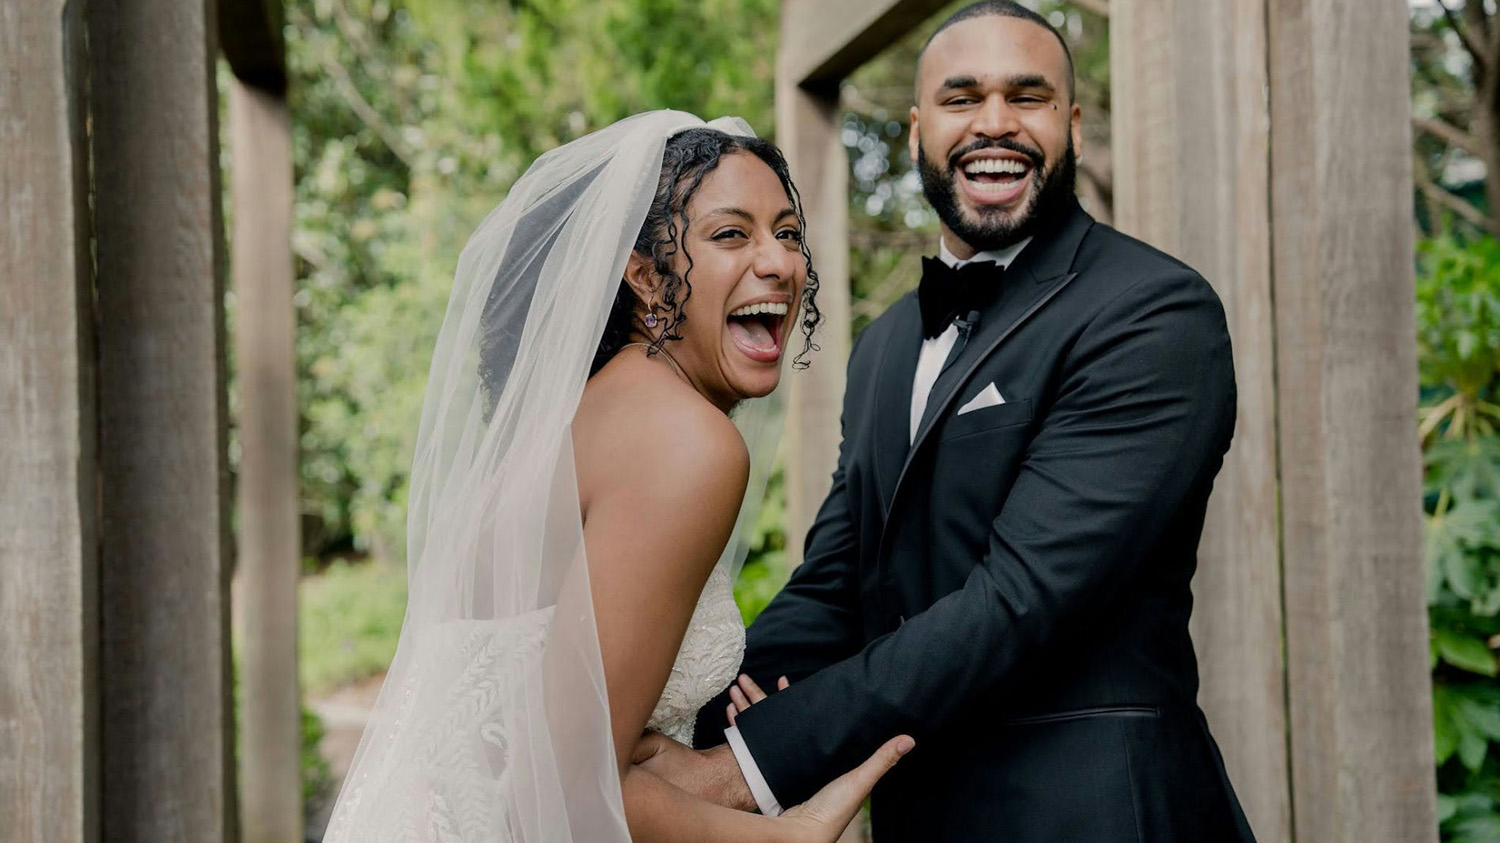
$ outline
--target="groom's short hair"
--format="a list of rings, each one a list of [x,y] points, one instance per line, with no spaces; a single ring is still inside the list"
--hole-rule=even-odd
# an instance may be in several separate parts
[[[918,65],[934,39],[943,31],[962,22],[982,17],[993,16],[1017,18],[1037,24],[1052,33],[1062,47],[1067,63],[1067,84],[1070,100],[1075,98],[1075,77],[1073,60],[1070,49],[1062,35],[1045,17],[1013,0],[980,0],[957,11],[943,21],[926,41],[918,58]]]

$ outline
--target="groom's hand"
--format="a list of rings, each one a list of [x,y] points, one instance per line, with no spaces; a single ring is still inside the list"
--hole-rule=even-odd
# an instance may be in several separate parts
[[[755,811],[757,806],[729,745],[721,745],[707,750],[697,751],[656,733],[647,733],[636,745],[631,762],[677,787],[706,801],[742,811]]]

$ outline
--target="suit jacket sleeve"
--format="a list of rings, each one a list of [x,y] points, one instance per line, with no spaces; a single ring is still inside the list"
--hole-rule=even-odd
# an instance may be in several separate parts
[[[795,682],[858,652],[862,643],[854,579],[856,561],[857,511],[848,493],[845,470],[850,445],[842,433],[845,426],[842,416],[840,452],[830,489],[808,533],[803,560],[784,587],[755,620],[747,632],[746,650],[740,671],[752,677],[762,688],[773,689],[777,678],[784,675]],[[697,748],[707,748],[725,742],[723,731],[728,725],[725,710],[729,702],[728,688],[699,711],[693,740]],[[851,374],[859,348],[858,341],[850,355]]]
[[[1231,437],[1235,404],[1231,353],[1222,307],[1205,280],[1185,269],[1132,284],[1094,314],[1063,361],[1060,387],[1022,463],[1017,480],[993,523],[987,551],[963,585],[858,653],[772,696],[738,716],[737,725],[771,788],[784,807],[802,803],[823,784],[856,766],[884,741],[903,732],[921,740],[968,705],[1001,693],[1062,631],[1088,619],[1089,613],[1137,572],[1181,506],[1206,493]],[[897,564],[920,565],[922,560],[904,559]]]

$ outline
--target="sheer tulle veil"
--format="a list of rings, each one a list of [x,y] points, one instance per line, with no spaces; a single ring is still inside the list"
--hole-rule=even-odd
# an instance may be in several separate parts
[[[628,257],[659,182],[665,143],[674,133],[706,124],[687,113],[662,111],[637,115],[549,152],[538,159],[474,233],[461,254],[449,305],[433,357],[412,470],[408,522],[409,603],[395,657],[333,814],[325,839],[333,843],[384,841],[451,843],[628,843],[585,558],[569,430]],[[764,490],[783,416],[778,394],[743,403],[734,413],[752,456],[751,486],[723,562],[737,572]],[[745,122],[730,117],[706,125],[733,134],[751,134]]]

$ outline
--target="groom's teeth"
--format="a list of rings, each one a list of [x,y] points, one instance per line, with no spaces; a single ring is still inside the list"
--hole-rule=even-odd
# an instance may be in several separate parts
[[[1019,175],[1025,173],[1027,168],[1025,164],[1019,161],[1011,159],[978,159],[967,164],[964,169],[966,173],[971,175],[984,174],[1006,174]]]
[[[744,306],[730,313],[730,317],[741,317],[765,314],[784,316],[788,313],[789,307],[784,303],[762,303]]]

